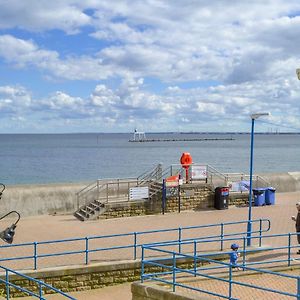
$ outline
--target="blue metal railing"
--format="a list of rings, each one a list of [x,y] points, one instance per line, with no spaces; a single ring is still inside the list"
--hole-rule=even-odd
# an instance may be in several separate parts
[[[287,246],[271,247],[263,250],[275,251],[278,250],[286,250],[286,258],[280,259],[269,259],[268,261],[266,256],[263,261],[246,262],[246,257],[248,253],[261,252],[262,249],[246,249],[246,237],[241,238],[243,241],[243,249],[239,251],[242,255],[242,263],[237,265],[243,270],[247,270],[267,274],[274,276],[279,276],[295,280],[296,293],[292,293],[280,290],[273,289],[237,281],[232,279],[232,272],[233,266],[229,263],[210,258],[208,257],[222,255],[229,255],[230,252],[220,252],[208,253],[199,255],[197,251],[197,243],[212,242],[216,240],[207,240],[188,242],[194,245],[194,250],[192,254],[185,254],[178,252],[162,249],[165,245],[161,244],[153,245],[142,245],[142,252],[141,282],[148,279],[172,285],[172,289],[174,292],[177,286],[205,293],[227,299],[232,299],[232,291],[233,285],[237,285],[296,298],[298,300],[300,300],[300,276],[288,275],[261,269],[250,267],[250,265],[269,264],[273,263],[286,262],[289,267],[292,261],[291,254],[291,249],[300,247],[291,245],[291,237],[297,235],[297,233],[290,233],[286,234],[277,234],[264,236],[264,238],[270,238],[287,237]],[[200,277],[209,278],[228,283],[228,295],[220,294],[191,286],[186,283],[181,283],[177,281],[177,274],[187,274]],[[221,268],[228,269],[229,279],[226,279],[203,273],[206,271]],[[193,263],[193,267],[190,269],[177,268],[177,259],[190,259]],[[148,265],[168,270],[152,273],[145,273],[145,267]],[[196,264],[200,262],[204,262],[215,265],[212,266],[198,268]],[[151,259],[145,259],[146,251],[151,252]],[[158,257],[153,255],[154,252],[159,253]],[[229,242],[234,239],[228,238]],[[180,242],[183,244],[189,243],[187,242]]]
[[[21,248],[20,253],[25,250],[32,251],[32,255],[5,256],[0,252],[0,262],[4,262],[22,260],[33,260],[33,270],[38,270],[38,263],[39,259],[49,257],[55,257],[80,254],[84,255],[84,263],[88,264],[90,260],[90,254],[98,252],[119,250],[126,249],[132,249],[132,256],[135,261],[138,257],[138,251],[139,247],[145,244],[159,244],[172,245],[172,243],[177,243],[179,252],[181,252],[182,245],[181,242],[188,242],[196,240],[209,240],[218,238],[220,250],[223,250],[226,237],[233,237],[244,236],[247,232],[240,229],[244,223],[246,229],[247,221],[239,221],[235,222],[228,222],[217,224],[212,224],[165,229],[117,234],[66,239],[36,242],[32,242],[0,246],[0,251],[8,248],[11,250]],[[266,232],[270,230],[270,220],[266,219],[259,219],[251,221],[259,227],[251,233],[256,234],[260,244],[263,238],[262,233]],[[51,252],[50,247],[43,251],[41,246],[46,245],[52,245],[57,246],[60,244],[72,244],[72,251],[61,251]],[[101,243],[104,239],[117,240],[118,245],[103,247],[92,246],[92,241],[97,241]],[[206,229],[211,228],[218,230],[219,234],[207,236],[201,236],[200,229],[208,230]],[[162,233],[168,233],[167,237],[162,241],[154,243],[150,241],[157,240],[161,240]],[[193,230],[196,232],[194,237],[185,236]],[[226,233],[227,226],[230,227],[231,233]],[[121,244],[121,238],[124,239],[124,244]],[[155,239],[152,235],[158,234]],[[148,241],[144,240],[151,235]],[[236,231],[233,230],[234,227],[238,227]],[[172,232],[173,238],[170,237]]]
[[[1,271],[2,269],[5,274],[5,279],[0,278],[0,282],[4,284],[5,286],[5,297],[7,300],[11,298],[10,293],[10,289],[11,287],[28,295],[42,300],[47,299],[43,297],[45,290],[48,290],[52,292],[50,293],[55,293],[59,294],[63,298],[76,300],[76,298],[72,297],[58,289],[57,289],[50,285],[42,281],[20,273],[11,269],[1,266],[0,265],[0,269]],[[34,291],[34,289],[38,292],[35,292],[24,287],[15,284],[10,281],[10,275],[12,274],[18,276],[18,281],[21,280],[28,280],[32,287]]]
[[[279,234],[265,235],[263,236],[264,240],[270,239],[274,239],[280,237],[283,243],[285,237],[287,246],[268,246],[261,248],[262,245],[259,243],[257,248],[247,248],[247,237],[230,237],[223,239],[223,242],[237,242],[241,241],[240,253],[242,254],[243,265],[246,265],[247,254],[264,251],[287,250],[283,254],[287,254],[287,258],[282,259],[264,260],[260,262],[247,262],[247,265],[251,265],[276,263],[287,262],[287,266],[291,266],[291,261],[300,261],[300,258],[295,260],[292,256],[291,250],[296,248],[298,249],[300,245],[291,245],[292,237],[300,234],[300,233],[294,233]],[[228,252],[210,251],[208,253],[202,250],[200,245],[208,244],[211,243],[220,242],[221,239],[205,239],[200,239],[196,239],[192,241],[188,241],[164,243],[155,243],[146,245],[142,245],[142,249],[143,248],[151,249],[155,251],[158,249],[162,252],[164,247],[175,246],[181,245],[181,247],[185,245],[192,245],[191,249],[192,249],[191,253],[193,253],[194,257],[201,255],[202,256],[224,256],[224,254],[228,254]],[[257,239],[260,241],[262,236],[258,236],[253,238],[253,240]],[[215,267],[210,267],[206,269],[212,269]],[[143,252],[142,254],[142,261],[143,259]],[[166,250],[166,254],[169,250]]]

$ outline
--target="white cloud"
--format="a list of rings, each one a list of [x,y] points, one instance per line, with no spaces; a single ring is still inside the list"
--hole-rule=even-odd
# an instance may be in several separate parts
[[[70,95],[62,89],[52,87],[53,92],[36,99],[23,87],[14,83],[0,87],[0,109],[20,120],[24,117],[20,108],[32,111],[36,119],[47,114],[49,118],[75,126],[76,120],[89,120],[98,124],[101,118],[101,126],[111,128],[115,126],[127,130],[135,123],[143,124],[147,120],[149,126],[163,130],[174,127],[174,123],[191,128],[204,121],[218,127],[228,119],[237,120],[247,119],[253,110],[272,111],[279,123],[299,126],[298,117],[300,113],[300,86],[294,72],[299,63],[300,1],[292,0],[287,2],[282,0],[255,1],[186,1],[182,6],[182,1],[124,0],[85,0],[47,1],[43,0],[9,1],[0,0],[0,56],[11,71],[17,68],[42,76],[41,81],[47,78],[55,82],[89,83],[88,97]],[[74,45],[75,36],[84,42]],[[56,41],[56,33],[60,29],[60,38]],[[190,82],[194,83],[190,87],[182,88]],[[47,43],[47,35],[51,36],[51,42]]]
[[[23,87],[19,86],[0,86],[0,112],[5,113],[17,113],[22,111],[30,106],[32,101],[30,93]]]
[[[53,1],[41,0],[25,0],[27,1],[12,0],[8,1],[4,0],[0,0],[0,28],[4,29],[11,28],[17,28],[35,31],[39,31],[55,29],[59,29],[65,31],[66,33],[73,34],[77,33],[82,26],[90,25],[91,18],[83,12],[76,1],[59,1],[51,0]]]

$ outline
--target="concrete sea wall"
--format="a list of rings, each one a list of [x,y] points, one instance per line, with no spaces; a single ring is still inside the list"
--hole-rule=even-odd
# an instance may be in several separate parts
[[[0,212],[3,214],[12,210],[16,210],[22,214],[22,216],[29,216],[60,213],[73,213],[76,209],[76,192],[77,192],[87,185],[87,183],[81,183],[75,184],[68,183],[64,184],[56,184],[34,185],[17,185],[7,186],[3,193],[2,198],[0,201]]]
[[[15,185],[7,186],[0,201],[0,212],[3,214],[12,210],[17,210],[24,216],[29,216],[51,214],[72,214],[77,208],[76,193],[86,186],[89,183],[66,183],[62,184],[50,184],[28,185]],[[287,172],[289,173],[260,174],[263,178],[269,182],[271,186],[275,187],[277,192],[291,192],[300,191],[300,172]],[[202,205],[212,206],[212,199],[207,201]],[[185,197],[183,197],[182,202],[183,206],[187,204]],[[166,211],[171,211],[174,209],[168,206]],[[186,196],[192,197],[187,190]],[[185,207],[187,209],[193,207]]]

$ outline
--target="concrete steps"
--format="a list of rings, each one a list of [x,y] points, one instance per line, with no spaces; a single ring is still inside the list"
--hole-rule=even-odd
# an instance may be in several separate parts
[[[92,201],[86,205],[81,206],[73,215],[79,220],[82,221],[91,220],[97,218],[98,216],[106,211],[105,204],[98,200],[94,200]]]

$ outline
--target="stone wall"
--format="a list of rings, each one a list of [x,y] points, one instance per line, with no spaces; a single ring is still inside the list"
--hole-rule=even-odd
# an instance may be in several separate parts
[[[134,216],[145,215],[148,213],[147,206],[147,200],[141,200],[139,201],[122,202],[118,203],[111,203],[105,204],[106,211],[98,217],[100,218],[98,219],[105,219],[114,218],[125,217]]]
[[[64,292],[84,291],[94,289],[140,280],[141,272],[141,261],[121,261],[119,262],[100,263],[91,265],[83,266],[61,267],[35,271],[28,271],[20,272],[23,274],[45,282],[46,283]],[[9,276],[10,282],[27,289],[36,293],[38,292],[37,286],[27,279],[12,274]],[[177,266],[184,268],[192,268],[192,260],[182,259],[177,259]],[[11,288],[10,293],[12,297],[18,297],[27,296],[24,293],[14,288]],[[149,267],[145,266],[145,272],[162,272],[162,267]],[[5,290],[4,286],[0,284],[0,294],[3,294]],[[53,293],[50,289],[42,289],[45,294]],[[172,260],[165,260],[164,264],[172,265]],[[204,264],[200,262],[197,262],[197,268]],[[5,275],[1,275],[0,278],[5,279]]]
[[[248,193],[243,193],[237,192],[239,193],[230,193],[229,196],[229,205],[242,206],[248,205],[248,201],[249,197]]]
[[[211,186],[207,184],[186,184],[180,187],[180,208],[183,212],[183,210],[198,210],[213,207],[214,203],[214,193]],[[178,196],[167,197],[166,206],[166,212],[174,212],[178,211],[179,201]]]
[[[123,217],[162,213],[162,196],[160,192],[159,194],[149,200],[130,201],[126,202],[112,203],[105,204],[106,211],[98,217],[101,219],[116,218]],[[212,207],[214,202],[214,193],[209,185],[203,184],[186,184],[181,187],[180,194],[180,206],[182,211],[187,210],[200,210],[200,209]],[[178,211],[178,206],[179,200],[178,196],[172,196],[167,198],[165,212],[174,212]]]
[[[99,219],[119,218],[122,217],[136,216],[152,214],[157,214],[162,212],[162,197],[160,193],[153,198],[154,199],[148,200],[130,201],[126,202],[112,203],[105,204],[106,211],[101,216],[100,214]],[[214,207],[214,193],[211,186],[206,184],[186,184],[181,187],[180,194],[180,207],[181,211],[188,210],[199,210]],[[229,205],[233,205],[240,206],[247,205],[248,201],[248,193],[232,193],[229,197]],[[178,211],[179,200],[178,196],[170,196],[172,197],[167,197],[165,211],[166,213]]]

